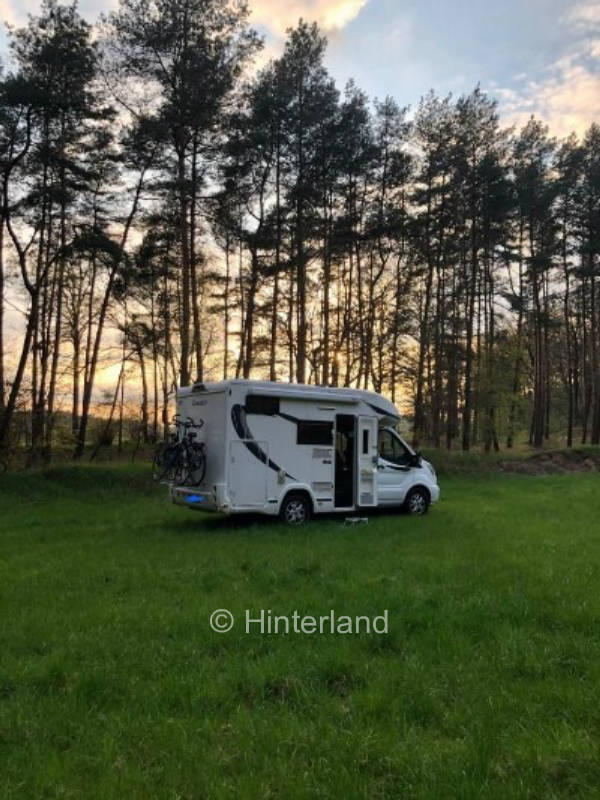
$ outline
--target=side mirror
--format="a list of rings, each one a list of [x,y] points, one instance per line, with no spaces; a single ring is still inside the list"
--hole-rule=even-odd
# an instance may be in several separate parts
[[[414,467],[418,467],[422,466],[422,456],[419,450],[412,456],[411,461],[411,466]]]

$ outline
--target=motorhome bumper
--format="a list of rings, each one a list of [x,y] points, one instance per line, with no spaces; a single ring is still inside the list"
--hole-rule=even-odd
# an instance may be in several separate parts
[[[194,489],[178,487],[170,487],[170,496],[173,503],[194,509],[206,511],[213,511],[224,510],[217,506],[213,492],[204,492],[198,489]]]

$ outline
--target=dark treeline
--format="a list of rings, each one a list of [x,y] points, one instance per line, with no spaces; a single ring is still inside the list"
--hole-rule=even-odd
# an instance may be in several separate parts
[[[519,436],[540,447],[553,433],[574,441],[600,443],[600,127],[593,123],[583,138],[558,141],[533,117],[519,132],[501,127],[496,102],[478,89],[458,99],[428,94],[412,112],[390,99],[372,103],[353,82],[341,93],[324,66],[326,43],[316,26],[301,22],[288,35],[283,54],[257,72],[250,69],[261,47],[243,3],[214,0],[121,0],[119,9],[92,28],[73,7],[48,0],[24,28],[10,31],[11,57],[0,82],[0,442],[26,442],[31,462],[52,457],[58,410],[69,411],[73,453],[82,455],[98,393],[98,373],[112,365],[116,384],[108,399],[109,421],[123,417],[126,380],[140,398],[140,418],[144,439],[159,438],[168,417],[169,395],[178,383],[227,377],[251,377],[371,388],[390,395],[413,419],[415,441],[446,447],[511,447]],[[22,341],[4,342],[4,312],[16,301],[25,309]]]

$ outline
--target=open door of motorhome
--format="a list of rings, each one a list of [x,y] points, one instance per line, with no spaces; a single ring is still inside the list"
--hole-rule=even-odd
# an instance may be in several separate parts
[[[359,416],[358,421],[357,452],[357,492],[358,504],[362,507],[373,507],[377,505],[377,458],[378,436],[378,421],[376,417]]]

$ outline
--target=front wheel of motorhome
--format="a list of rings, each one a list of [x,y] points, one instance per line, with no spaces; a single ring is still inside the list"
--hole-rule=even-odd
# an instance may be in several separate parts
[[[421,487],[416,487],[410,490],[405,500],[404,507],[409,514],[416,516],[424,515],[428,510],[430,503],[430,497],[428,491]]]
[[[280,511],[280,517],[287,525],[300,525],[306,522],[310,519],[311,510],[311,506],[309,498],[303,494],[295,493],[291,493],[283,501]]]

